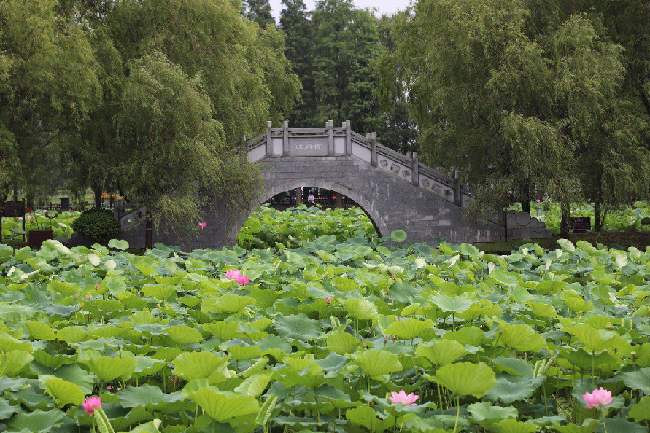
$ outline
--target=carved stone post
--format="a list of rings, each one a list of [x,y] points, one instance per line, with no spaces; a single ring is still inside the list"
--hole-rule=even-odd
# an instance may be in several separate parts
[[[412,178],[411,180],[413,185],[418,186],[419,186],[419,163],[418,156],[417,152],[412,152],[411,163],[412,167],[411,168],[411,172]]]
[[[352,135],[351,122],[352,121],[348,120],[345,122],[346,136],[345,154],[349,156],[352,155]]]
[[[332,157],[335,153],[334,145],[333,124],[333,120],[329,120],[326,124],[326,128],[328,136],[328,155]]]
[[[282,156],[284,156],[288,154],[289,146],[289,141],[288,128],[289,124],[288,120],[285,120],[283,124],[283,141],[282,152]]]
[[[371,146],[371,166],[376,167],[377,167],[378,163],[377,156],[376,136],[376,132],[366,133],[366,137],[369,142],[370,142]]]
[[[272,130],[272,122],[268,120],[267,124],[266,143],[266,156],[268,157],[272,156],[273,152]]]

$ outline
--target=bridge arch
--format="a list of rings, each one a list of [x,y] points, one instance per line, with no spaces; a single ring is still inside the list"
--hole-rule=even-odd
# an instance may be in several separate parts
[[[362,191],[355,190],[335,181],[319,179],[312,182],[308,181],[296,180],[277,182],[265,185],[264,193],[259,195],[248,210],[238,218],[237,224],[233,225],[231,236],[234,234],[235,240],[244,223],[257,208],[279,194],[297,189],[303,187],[313,187],[333,191],[348,197],[363,210],[370,220],[379,236],[385,236],[391,234],[378,211],[369,198],[365,196]]]
[[[347,196],[363,208],[373,222],[379,234],[385,236],[394,230],[403,229],[407,232],[408,240],[435,243],[443,240],[451,242],[483,242],[504,240],[506,225],[508,239],[531,239],[551,236],[543,224],[523,212],[508,218],[507,223],[467,220],[462,209],[473,198],[458,181],[420,163],[415,155],[408,156],[396,152],[378,143],[375,136],[363,136],[352,131],[349,121],[337,129],[330,120],[324,128],[289,128],[286,121],[282,128],[272,128],[269,122],[266,134],[248,143],[248,161],[258,166],[263,179],[263,184],[250,206],[234,209],[219,205],[206,210],[207,229],[194,239],[176,238],[157,233],[156,240],[188,249],[197,248],[210,248],[233,245],[245,221],[255,209],[275,195],[301,187],[318,187],[335,191]],[[143,229],[134,227],[125,231],[123,223],[123,236],[134,247],[143,246]]]

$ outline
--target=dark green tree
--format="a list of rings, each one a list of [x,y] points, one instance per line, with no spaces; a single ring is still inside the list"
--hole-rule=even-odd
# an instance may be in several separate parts
[[[302,89],[300,101],[290,114],[288,119],[292,125],[300,127],[309,127],[314,126],[315,122],[316,105],[314,93],[313,66],[313,29],[303,0],[282,0],[284,7],[281,13],[280,20],[281,28],[286,35],[286,56],[293,66],[293,70],[301,81]]]
[[[86,34],[78,23],[58,13],[58,2],[54,0],[27,2],[16,0],[7,0],[0,3],[0,86],[0,151],[11,156],[2,163],[10,166],[12,191],[22,191],[28,202],[32,202],[37,196],[44,196],[52,192],[63,176],[61,153],[63,143],[78,136],[79,130],[101,99],[101,87],[97,74],[97,65],[91,45]]]
[[[115,45],[125,61],[139,58],[154,49],[161,51],[172,62],[181,66],[189,76],[201,74],[204,88],[211,100],[214,108],[214,118],[222,123],[229,145],[241,144],[244,137],[250,138],[262,131],[268,119],[284,117],[291,109],[292,102],[299,94],[299,85],[284,54],[284,41],[273,26],[264,29],[242,17],[236,5],[228,0],[125,0],[118,4],[109,17],[109,25]]]
[[[245,16],[252,21],[256,22],[261,28],[265,28],[276,23],[272,15],[272,11],[271,6],[268,0],[246,0],[245,9]]]
[[[576,13],[563,14],[561,8],[533,8],[524,1],[473,0],[465,2],[446,0],[420,0],[400,28],[396,62],[404,66],[398,78],[406,87],[412,114],[418,125],[421,145],[430,163],[461,170],[468,181],[485,194],[474,203],[486,203],[505,192],[508,201],[528,203],[534,190],[541,190],[563,202],[565,226],[568,219],[570,201],[584,197],[585,162],[586,156],[603,159],[608,152],[601,152],[597,143],[604,143],[603,149],[611,150],[619,121],[621,86],[625,73],[620,46],[608,40],[601,26],[584,14]],[[630,151],[619,152],[628,163]],[[615,130],[605,130],[603,124]]]
[[[312,20],[314,28],[313,61],[314,96],[317,106],[316,121],[321,124],[330,119],[338,123],[350,119],[355,130],[362,132],[375,131],[378,126],[378,102],[374,91],[378,83],[377,76],[372,70],[371,63],[379,51],[379,37],[376,18],[368,11],[354,8],[352,0],[321,0],[317,3]]]
[[[226,144],[226,136],[222,124],[213,118],[212,103],[199,78],[189,77],[180,66],[172,63],[159,51],[129,62],[129,73],[123,87],[120,110],[116,120],[120,145],[130,158],[121,166],[125,192],[134,200],[147,208],[150,218],[157,223],[165,222],[160,227],[182,228],[194,227],[204,209],[208,207],[232,184],[247,188],[251,186],[250,168],[244,169],[246,165],[245,158],[241,153]],[[245,200],[246,195],[242,194],[235,196]]]
[[[405,14],[399,14],[391,17],[385,16],[379,20],[379,32],[381,44],[379,53],[372,63],[372,70],[378,77],[379,84],[375,88],[375,93],[380,105],[380,109],[377,133],[382,143],[400,152],[407,153],[418,150],[417,137],[417,125],[411,117],[409,110],[407,87],[399,78],[401,65],[394,54],[396,49],[396,37],[395,33],[405,18]]]

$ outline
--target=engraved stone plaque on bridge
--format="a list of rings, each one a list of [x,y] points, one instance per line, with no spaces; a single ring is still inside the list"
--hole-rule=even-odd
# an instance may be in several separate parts
[[[295,137],[290,137],[287,151],[290,156],[328,156],[328,137],[311,137],[307,138]]]

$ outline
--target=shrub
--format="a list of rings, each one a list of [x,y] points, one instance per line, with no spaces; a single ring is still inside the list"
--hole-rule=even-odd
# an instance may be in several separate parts
[[[110,240],[118,237],[120,233],[120,228],[119,224],[115,219],[111,211],[104,209],[92,209],[83,212],[73,223],[72,226],[75,231],[88,239],[88,240],[102,244],[107,244]]]

